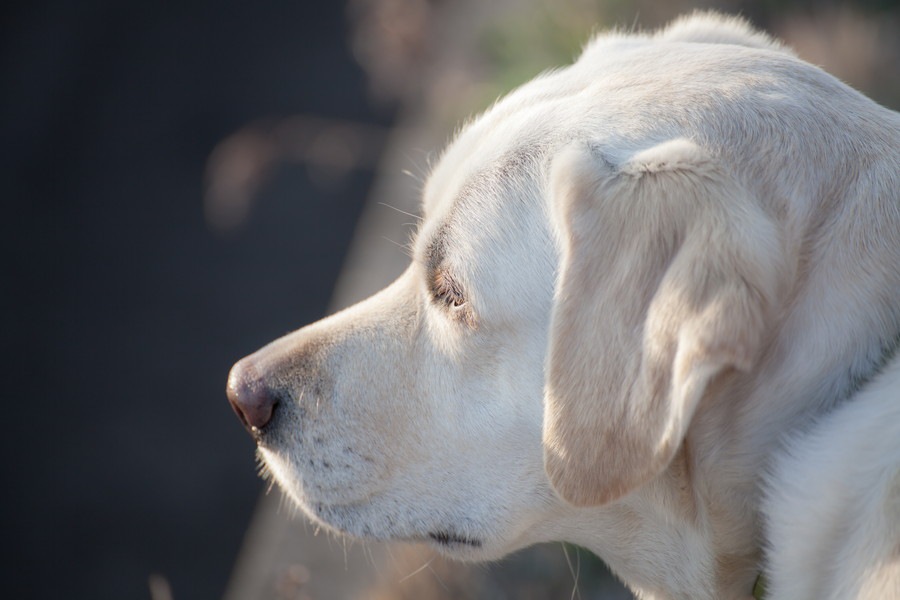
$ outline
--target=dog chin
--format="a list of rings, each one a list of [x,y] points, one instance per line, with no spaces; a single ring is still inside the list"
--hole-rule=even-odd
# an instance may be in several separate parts
[[[501,548],[485,533],[470,526],[465,527],[465,534],[457,525],[445,524],[425,525],[417,515],[408,518],[416,525],[405,524],[400,516],[381,511],[378,497],[359,503],[346,505],[330,505],[307,498],[297,498],[292,496],[297,506],[314,522],[333,532],[366,541],[425,543],[445,555],[456,560],[473,561],[496,560],[510,552]]]
[[[378,495],[370,496],[363,500],[352,502],[327,502],[304,490],[304,486],[287,461],[270,450],[260,447],[258,453],[264,474],[273,480],[296,508],[316,524],[336,534],[370,541],[423,543],[432,547],[442,554],[457,560],[470,561],[498,560],[513,550],[505,547],[497,536],[490,534],[487,528],[466,519],[464,524],[455,523],[456,519],[448,519],[448,523],[438,522],[432,525],[427,524],[434,518],[420,506],[408,511],[393,498],[383,498]],[[394,506],[393,511],[383,510],[380,506]]]

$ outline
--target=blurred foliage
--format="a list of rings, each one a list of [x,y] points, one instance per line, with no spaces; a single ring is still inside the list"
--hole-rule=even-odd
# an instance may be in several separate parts
[[[477,51],[480,55],[484,72],[474,95],[466,100],[465,107],[470,110],[489,105],[492,101],[529,80],[542,71],[571,63],[594,33],[613,28],[632,30],[653,27],[670,19],[675,15],[695,9],[714,9],[745,16],[755,25],[768,30],[777,37],[790,32],[784,24],[790,21],[808,21],[815,26],[823,15],[855,15],[872,23],[887,39],[883,44],[883,64],[867,65],[870,69],[893,69],[886,81],[872,83],[873,90],[862,89],[883,102],[894,104],[900,94],[896,64],[892,59],[898,50],[897,24],[900,17],[900,0],[859,0],[851,3],[826,0],[753,0],[671,3],[654,0],[560,0],[552,4],[541,2],[525,2],[518,9],[498,19],[484,23],[480,32]],[[828,68],[827,60],[814,56],[806,58]],[[825,44],[835,31],[819,30]]]
[[[526,82],[543,70],[571,63],[578,55],[583,45],[595,31],[603,28],[610,20],[610,4],[628,4],[623,0],[608,2],[584,1],[564,1],[552,6],[539,3],[495,22],[486,23],[480,33],[478,50],[488,71],[486,79],[489,83],[481,86],[479,97],[471,100],[482,105]]]
[[[574,12],[554,9],[542,4],[529,11],[524,11],[502,21],[489,24],[482,30],[479,50],[496,76],[494,80],[498,90],[507,91],[531,79],[539,70],[555,65],[567,64],[577,56],[584,41],[589,38],[596,24],[604,21],[598,5],[593,5],[591,18],[575,18]]]

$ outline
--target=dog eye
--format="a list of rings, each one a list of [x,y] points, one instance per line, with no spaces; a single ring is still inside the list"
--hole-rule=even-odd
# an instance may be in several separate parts
[[[432,282],[432,292],[435,300],[451,308],[458,308],[464,306],[466,302],[460,285],[446,273],[442,271],[438,271],[435,275]]]

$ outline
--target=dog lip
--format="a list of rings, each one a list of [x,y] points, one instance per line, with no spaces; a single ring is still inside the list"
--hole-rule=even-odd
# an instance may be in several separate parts
[[[263,427],[252,426],[246,427],[255,445],[259,448],[266,448],[275,450],[278,445],[279,436],[278,435],[278,428],[279,415],[275,414],[270,422]]]
[[[259,428],[255,426],[251,426],[249,429],[250,434],[253,438],[257,445],[262,444],[263,431]]]
[[[461,535],[445,530],[442,530],[434,532],[429,532],[427,537],[443,546],[463,545],[478,548],[482,546],[481,540]]]

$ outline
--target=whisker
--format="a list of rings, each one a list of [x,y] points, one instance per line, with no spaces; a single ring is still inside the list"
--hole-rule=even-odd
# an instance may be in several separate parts
[[[408,169],[402,169],[400,173],[411,178],[415,181],[420,184],[420,185],[424,183],[424,175],[418,175],[412,171]]]
[[[449,594],[450,590],[449,588],[443,581],[434,569],[432,569],[430,565],[431,561],[425,565],[444,590]]]
[[[402,583],[412,577],[426,569],[430,569],[430,565],[436,558],[433,556],[417,569],[410,573],[405,576],[398,581],[398,583]]]
[[[362,548],[364,556],[366,560],[371,567],[377,571],[378,567],[376,562],[375,557],[370,544],[366,543],[362,543]]]
[[[423,187],[428,173],[432,171],[435,160],[435,152],[418,148],[414,148],[403,153],[406,163],[410,164],[417,173],[409,169],[402,170],[402,173],[409,175]]]
[[[577,566],[573,567],[567,546],[564,542],[562,547],[568,568],[573,578],[573,588],[571,596],[571,600],[574,600],[576,597],[581,598],[579,586],[580,570],[580,552],[576,547]]]
[[[383,546],[390,560],[391,566],[394,570],[398,570],[402,566],[393,552],[391,543],[388,543]]]
[[[402,249],[404,253],[407,257],[411,259],[412,255],[410,252],[410,248],[406,245],[401,244],[385,236],[382,236],[382,240],[383,239],[393,244]]]
[[[381,205],[396,211],[402,214],[413,218],[420,222],[423,220],[421,216],[408,212],[391,205],[384,202],[377,202]]]
[[[348,551],[347,544],[347,537],[342,535],[341,539],[343,552],[344,564],[345,571],[349,571]]]

